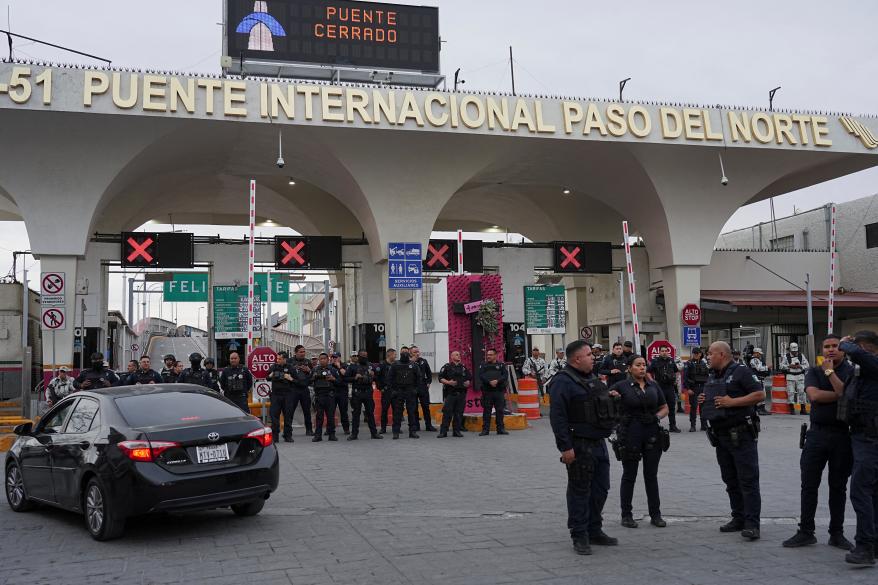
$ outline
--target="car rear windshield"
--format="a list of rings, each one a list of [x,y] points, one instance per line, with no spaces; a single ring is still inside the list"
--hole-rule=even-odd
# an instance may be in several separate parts
[[[130,426],[135,428],[177,424],[195,423],[210,420],[242,416],[241,410],[217,397],[195,392],[161,392],[115,398],[115,402],[123,416]]]

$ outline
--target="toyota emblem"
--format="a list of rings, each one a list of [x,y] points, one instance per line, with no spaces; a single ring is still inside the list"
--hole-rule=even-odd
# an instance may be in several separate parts
[[[210,432],[212,433],[209,433],[207,438],[212,442],[216,442],[219,438],[219,433],[215,432]]]

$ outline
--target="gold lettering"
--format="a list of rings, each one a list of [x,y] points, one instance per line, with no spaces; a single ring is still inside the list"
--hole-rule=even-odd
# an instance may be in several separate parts
[[[453,93],[450,97],[450,106],[449,108],[452,128],[459,128],[459,115],[457,95]]]
[[[682,112],[683,116],[685,135],[687,140],[704,140],[704,132],[702,131],[703,123],[701,117],[701,111],[699,110],[688,108],[684,108]]]
[[[264,118],[268,117],[268,86],[265,82],[261,82],[259,86],[260,94],[260,117]]]
[[[734,142],[738,142],[742,140],[748,143],[752,141],[752,134],[750,125],[749,116],[747,113],[737,113],[729,110],[728,115],[729,124],[731,131],[731,137]]]
[[[628,110],[628,127],[631,133],[637,137],[643,138],[649,135],[651,131],[651,119],[647,110],[643,106],[635,105]],[[638,123],[638,117],[640,120]]]
[[[343,122],[345,118],[343,110],[344,105],[341,98],[342,94],[342,89],[333,87],[323,87],[321,93],[322,117],[323,121],[332,121]],[[335,109],[339,111],[330,111]]]
[[[489,128],[493,130],[498,123],[502,129],[509,131],[511,129],[509,120],[508,101],[506,98],[501,98],[487,97],[487,119]]]
[[[113,102],[118,108],[125,109],[129,109],[135,106],[138,98],[138,76],[135,74],[128,74],[129,86],[128,98],[122,98],[121,93],[121,86],[122,84],[121,75],[118,71],[112,74],[112,94]]]
[[[473,129],[478,128],[484,125],[485,121],[485,111],[483,101],[474,96],[465,96],[460,103],[460,117],[466,127]],[[476,109],[476,113],[475,117],[470,117],[469,105],[474,105]]]
[[[170,96],[171,100],[170,107],[170,111],[177,112],[178,108],[178,103],[182,103],[187,112],[191,114],[195,112],[195,80],[190,78],[186,80],[186,86],[184,87],[181,81],[175,77],[170,78]]]
[[[580,104],[576,102],[562,101],[562,115],[566,134],[572,134],[573,130],[573,124],[581,122],[584,116],[582,108]]]
[[[167,112],[167,103],[165,102],[166,94],[165,86],[167,85],[167,78],[164,76],[148,75],[144,75],[143,80],[143,111],[156,111]]]
[[[799,132],[799,138],[802,144],[805,145],[809,144],[809,133],[808,126],[811,121],[811,117],[806,115],[798,114],[794,114],[791,120],[797,124]]]
[[[247,117],[247,107],[239,107],[234,104],[246,104],[246,90],[247,86],[245,81],[224,81],[224,115],[228,116]]]
[[[449,117],[447,112],[443,111],[437,116],[432,108],[434,103],[444,107],[446,106],[447,102],[446,98],[440,94],[430,94],[426,97],[425,104],[425,117],[430,124],[435,127],[440,127],[447,124]]]
[[[346,118],[348,122],[354,122],[354,112],[358,113],[363,122],[367,123],[371,123],[372,119],[367,110],[369,99],[367,92],[354,88],[348,88],[346,100],[347,109]]]
[[[411,92],[406,92],[404,98],[399,117],[398,124],[402,125],[410,118],[414,120],[419,127],[424,127],[424,121],[417,104],[414,94]]]
[[[282,86],[277,84],[272,84],[270,93],[271,113],[271,117],[276,119],[279,115],[279,110],[282,109],[286,118],[290,120],[295,118],[295,89],[293,85],[286,85]]]
[[[373,105],[373,123],[380,124],[382,113],[388,123],[395,125],[397,121],[395,99],[395,92],[391,90],[385,95],[379,90],[374,90],[372,95]]]
[[[530,132],[536,132],[536,127],[534,121],[528,108],[525,100],[519,98],[516,101],[514,114],[511,127],[513,131],[517,131],[519,127],[522,123],[526,124]]]
[[[608,132],[597,107],[594,103],[589,103],[585,118],[585,122],[583,130],[583,135],[589,135],[592,129],[598,129],[602,136],[606,136]]]
[[[832,140],[821,138],[829,134],[829,130],[826,126],[828,122],[827,118],[822,116],[813,116],[811,117],[814,142],[815,146],[822,146],[827,147],[832,146]]]
[[[554,125],[545,123],[543,113],[542,107],[542,103],[539,99],[534,102],[537,126],[537,131],[541,133],[555,133],[556,129]]]
[[[222,85],[221,81],[214,79],[199,79],[197,83],[198,87],[205,89],[205,112],[209,115],[213,115],[215,102],[215,90],[220,89]]]
[[[795,146],[798,143],[791,131],[793,123],[790,116],[783,114],[774,114],[773,116],[777,143],[782,144],[784,137],[788,143]]]
[[[35,85],[43,85],[43,105],[50,105],[52,97],[52,69],[47,68],[35,78]]]
[[[752,116],[751,121],[752,130],[754,138],[759,142],[764,144],[772,141],[774,137],[774,127],[768,115],[764,113],[757,113]],[[764,128],[760,126],[760,122],[764,127]]]
[[[313,120],[314,112],[314,97],[319,94],[320,88],[313,86],[296,86],[296,92],[304,96],[305,104],[305,120]]]
[[[86,71],[85,75],[83,95],[83,105],[88,107],[92,106],[94,95],[106,93],[110,86],[109,78],[105,73],[96,71]]]
[[[661,107],[659,115],[663,138],[668,139],[675,139],[682,136],[683,129],[682,118],[680,112],[674,108],[666,107]],[[673,127],[670,126],[673,121]]]
[[[608,121],[607,128],[610,134],[617,137],[623,136],[627,131],[627,127],[625,119],[625,111],[624,106],[617,104],[612,104],[607,107],[606,113]]]
[[[705,132],[705,136],[707,140],[712,140],[719,141],[723,140],[723,133],[713,131],[711,124],[712,124],[710,112],[707,110],[702,110],[702,114],[704,125]]]

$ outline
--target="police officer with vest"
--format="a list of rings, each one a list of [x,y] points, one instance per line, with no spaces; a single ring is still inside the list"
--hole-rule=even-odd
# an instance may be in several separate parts
[[[720,528],[721,532],[741,532],[742,537],[751,541],[760,539],[760,524],[761,502],[757,441],[759,430],[759,420],[755,407],[764,397],[764,390],[761,383],[748,367],[734,362],[731,348],[727,343],[720,341],[710,345],[708,352],[708,361],[711,371],[703,392],[699,397],[705,418],[708,422],[708,439],[716,451],[717,459],[729,498],[732,519]]]
[[[554,379],[549,388],[551,399],[550,420],[557,448],[561,453],[561,460],[567,467],[568,476],[567,493],[568,525],[575,550],[580,555],[591,555],[591,545],[618,545],[618,540],[605,534],[602,529],[602,512],[610,486],[610,464],[605,439],[610,436],[619,419],[619,397],[616,391],[611,392],[593,372],[593,360],[590,345],[582,340],[575,340],[566,347],[567,365]]]
[[[104,365],[104,355],[100,352],[94,352],[90,357],[91,368],[82,370],[74,382],[74,387],[78,390],[91,390],[109,387],[117,385],[119,381],[118,376],[111,370]]]
[[[189,355],[190,367],[183,370],[177,380],[178,383],[185,383],[206,386],[205,379],[205,370],[202,368],[201,363],[203,358],[201,354],[197,352],[194,352]]]
[[[204,360],[204,385],[215,392],[220,393],[219,378],[219,372],[216,368],[215,360],[211,357],[206,357]]]
[[[508,435],[504,425],[505,393],[508,383],[508,373],[505,364],[498,362],[496,349],[488,349],[485,354],[486,362],[480,365],[478,374],[482,395],[483,416],[482,430],[478,436],[489,436],[491,413],[493,408],[495,412],[496,424],[496,435]]]
[[[124,385],[151,384],[159,384],[163,383],[161,376],[150,367],[150,358],[147,356],[142,356],[139,362],[139,366],[137,370],[126,377],[123,383]]]
[[[801,456],[800,460],[801,478],[801,517],[798,530],[795,535],[783,542],[784,547],[791,548],[815,544],[815,517],[818,501],[818,492],[824,468],[828,465],[829,505],[830,516],[828,545],[850,551],[854,546],[844,537],[843,528],[848,479],[851,473],[852,463],[851,443],[847,424],[838,419],[838,400],[844,393],[845,384],[854,372],[854,366],[845,359],[845,354],[839,350],[840,337],[827,334],[822,343],[823,364],[808,369],[805,378],[806,392],[811,403],[810,418],[810,430],[800,438]]]
[[[271,366],[267,378],[271,382],[270,407],[272,434],[276,443],[280,434],[280,419],[282,414],[284,419],[283,432],[283,440],[289,443],[293,442],[292,433],[292,425],[293,419],[292,410],[292,383],[294,379],[294,368],[287,362],[288,352],[282,351],[277,354],[277,362]]]
[[[850,497],[857,521],[854,550],[846,555],[846,563],[868,565],[875,565],[875,549],[878,544],[878,333],[871,331],[859,331],[852,337],[844,337],[839,347],[857,368],[849,385],[845,388],[843,401],[839,406],[839,417],[847,421],[850,426],[853,463],[850,486]]]
[[[350,405],[349,394],[349,384],[346,378],[346,372],[347,364],[342,363],[340,353],[335,352],[330,355],[330,365],[338,374],[334,383],[333,395],[334,399],[334,403],[339,412],[339,418],[345,435],[349,435],[350,429],[350,424],[349,409]],[[324,436],[328,435],[329,426],[324,432]],[[333,411],[333,417],[336,415]]]
[[[700,431],[706,431],[707,427],[704,416],[703,410],[699,403],[698,398],[703,391],[705,383],[709,380],[709,367],[703,356],[703,351],[699,346],[692,349],[690,360],[685,361],[683,376],[683,386],[687,394],[690,407],[690,427],[689,432],[696,432],[696,421],[700,410]]]
[[[372,439],[382,439],[382,436],[378,434],[374,416],[375,404],[372,394],[375,377],[375,370],[368,360],[368,354],[364,349],[357,353],[357,362],[349,365],[346,369],[346,377],[352,386],[351,403],[353,416],[352,420],[351,433],[347,440],[358,440],[360,417],[362,411]]]
[[[381,393],[380,434],[385,435],[388,421],[388,412],[391,408],[392,401],[388,378],[390,368],[396,360],[396,350],[391,348],[386,350],[385,355],[385,360],[378,365],[375,370],[376,384]]]
[[[418,366],[420,373],[418,381],[417,396],[423,415],[425,424],[424,429],[428,432],[436,432],[437,429],[433,426],[430,410],[430,399],[429,388],[431,384],[433,373],[427,360],[420,355],[420,349],[414,345],[410,347],[411,360]],[[420,431],[420,421],[417,422],[416,430]]]
[[[240,355],[236,352],[232,352],[229,356],[229,366],[223,369],[220,375],[220,384],[225,397],[238,406],[245,412],[249,414],[248,395],[253,383],[252,373],[241,365]]]
[[[326,420],[328,437],[328,441],[337,441],[335,422],[335,395],[336,381],[340,375],[339,371],[330,364],[328,354],[324,352],[319,355],[317,367],[312,369],[312,382],[315,394],[315,425],[313,443],[322,441],[324,419]]]
[[[648,374],[658,383],[664,394],[666,403],[669,407],[669,428],[670,432],[678,433],[682,431],[677,427],[676,422],[677,390],[676,375],[679,370],[673,358],[671,356],[670,349],[667,345],[659,347],[659,355],[652,360],[647,369]]]
[[[178,376],[174,371],[177,362],[176,357],[172,354],[166,354],[163,358],[164,366],[161,370],[160,373],[163,383],[175,383]]]
[[[412,361],[408,348],[402,347],[400,353],[400,359],[391,365],[388,372],[388,384],[391,394],[393,417],[392,429],[393,433],[393,439],[398,439],[400,435],[402,416],[404,406],[407,414],[409,432],[409,438],[419,439],[416,426],[418,420],[417,407],[418,409],[417,391],[420,373],[419,367]]]
[[[289,363],[292,369],[292,374],[293,378],[291,388],[290,405],[290,420],[293,421],[297,407],[301,405],[306,432],[306,436],[312,436],[311,401],[310,387],[311,375],[311,365],[310,361],[306,359],[306,352],[303,345],[297,345],[294,349],[294,357]]]
[[[451,361],[442,367],[438,375],[439,382],[442,383],[445,396],[442,412],[443,417],[437,437],[442,438],[447,437],[449,426],[453,424],[453,437],[464,437],[461,433],[463,414],[465,408],[467,391],[471,384],[471,374],[461,360],[460,352],[455,350],[450,355]]]
[[[621,381],[627,380],[627,365],[632,352],[627,358],[623,352],[623,345],[619,341],[613,344],[610,353],[603,358],[602,362],[595,364],[595,369],[601,375],[606,376],[606,385],[612,386]]]

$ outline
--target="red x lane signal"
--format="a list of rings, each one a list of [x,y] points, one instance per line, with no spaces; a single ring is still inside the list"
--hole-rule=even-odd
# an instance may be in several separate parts
[[[555,273],[582,274],[607,274],[612,273],[612,245],[608,242],[587,242],[564,241],[560,242],[553,242],[553,269]]]
[[[289,264],[292,260],[299,264],[304,264],[305,262],[304,258],[299,253],[304,247],[304,242],[299,242],[292,248],[289,243],[283,241],[282,246],[286,254],[282,260],[282,264]]]
[[[428,246],[428,252],[431,256],[427,262],[429,267],[432,267],[438,263],[445,268],[449,267],[450,261],[444,256],[451,248],[446,244],[441,246],[438,250],[430,243]]]
[[[307,268],[307,255],[308,250],[306,237],[279,237],[275,238],[275,263],[277,269],[296,269]]]
[[[121,262],[122,266],[130,267],[143,266],[158,266],[158,260],[156,251],[158,235],[154,233],[137,233],[130,232],[122,234],[122,247]]]
[[[454,240],[430,240],[427,247],[427,259],[423,261],[423,271],[428,272],[453,272],[457,270],[457,242]]]
[[[561,268],[566,268],[572,264],[572,268],[581,268],[581,264],[577,258],[581,250],[581,248],[577,246],[570,250],[568,250],[565,246],[561,246],[560,251],[564,258],[560,263]]]

